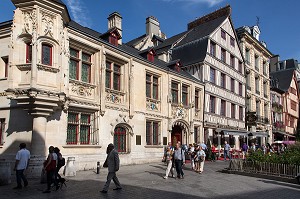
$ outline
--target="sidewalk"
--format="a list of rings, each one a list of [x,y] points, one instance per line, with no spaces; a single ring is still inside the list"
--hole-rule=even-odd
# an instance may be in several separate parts
[[[93,171],[83,171],[77,172],[77,176],[68,178],[67,187],[63,187],[63,190],[54,191],[49,194],[43,194],[42,191],[46,188],[46,184],[40,184],[38,179],[30,179],[28,187],[21,190],[13,190],[12,188],[16,186],[14,178],[12,185],[0,186],[0,199],[30,199],[51,198],[55,199],[72,198],[72,199],[81,198],[89,199],[96,198],[116,198],[120,199],[127,198],[149,198],[153,199],[182,198],[186,199],[205,198],[213,198],[220,199],[236,197],[237,198],[262,198],[266,199],[281,198],[300,198],[300,186],[276,182],[277,181],[265,180],[237,175],[221,173],[220,171],[228,166],[229,162],[219,161],[215,162],[205,162],[204,174],[197,174],[190,169],[190,165],[185,165],[185,180],[170,178],[166,180],[162,178],[164,176],[166,166],[162,163],[142,165],[122,166],[117,175],[123,187],[122,191],[113,191],[114,185],[112,181],[108,194],[103,194],[99,192],[102,188],[106,180],[107,169],[101,169],[99,176]]]

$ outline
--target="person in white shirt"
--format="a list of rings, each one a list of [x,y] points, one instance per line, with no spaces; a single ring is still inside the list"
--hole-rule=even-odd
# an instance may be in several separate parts
[[[14,171],[16,171],[17,185],[18,186],[13,188],[16,189],[22,189],[22,185],[21,181],[22,179],[24,183],[24,187],[27,187],[28,185],[28,181],[25,176],[24,173],[24,169],[25,171],[28,167],[29,162],[30,158],[30,154],[29,150],[26,149],[26,144],[24,143],[22,143],[19,145],[20,149],[17,153],[16,156],[16,160],[15,164]]]

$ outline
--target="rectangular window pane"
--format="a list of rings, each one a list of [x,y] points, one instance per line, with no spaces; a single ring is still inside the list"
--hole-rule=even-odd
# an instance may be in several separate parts
[[[211,113],[215,113],[215,97],[211,96],[210,97],[210,111]]]
[[[91,56],[89,54],[83,53],[82,54],[82,60],[87,62],[91,62]]]
[[[69,69],[69,77],[70,79],[74,79],[78,80],[78,61],[70,59],[72,60],[70,60]]]
[[[119,92],[120,88],[120,75],[115,73],[114,72],[113,83],[113,88],[114,90],[118,90]]]
[[[159,127],[159,126],[157,122],[153,122],[153,145],[158,145],[158,135],[159,131],[158,133]]]
[[[197,89],[195,92],[195,109],[199,109],[199,92]]]
[[[221,80],[220,84],[221,82],[221,87],[224,88],[226,87],[226,79],[225,74],[222,73],[221,75],[221,79],[220,82]]]
[[[114,64],[114,72],[120,73],[121,71],[121,66],[120,66],[116,64]]]
[[[231,118],[235,118],[235,104],[231,104]]]
[[[72,124],[68,124],[67,131],[67,138],[66,143],[69,144],[77,144],[77,127],[79,126]]]
[[[90,74],[91,66],[87,64],[84,64],[83,62],[82,66],[81,79],[81,81],[86,82],[90,82]]]
[[[80,52],[74,49],[70,49],[70,56],[73,57],[78,58],[79,53]]]
[[[151,129],[152,131],[151,125],[152,127],[151,122],[146,122],[146,144],[148,145],[152,145],[151,140]]]
[[[82,125],[80,127],[80,144],[89,144],[90,136],[90,126]]]
[[[111,88],[111,72],[107,71],[106,72],[106,88],[112,89]]]
[[[221,116],[225,116],[226,112],[226,102],[223,100],[221,100],[221,111],[220,112]]]
[[[231,91],[234,92],[235,92],[235,82],[233,78],[231,78]]]
[[[153,88],[153,99],[158,99],[158,85],[155,85],[154,83]]]
[[[50,56],[52,56],[51,51],[51,47],[47,45],[42,45],[42,64],[51,66],[52,65],[51,62],[52,57]]]
[[[210,68],[210,82],[215,83],[215,69],[214,68]]]
[[[151,82],[147,82],[146,85],[146,97],[151,98]]]

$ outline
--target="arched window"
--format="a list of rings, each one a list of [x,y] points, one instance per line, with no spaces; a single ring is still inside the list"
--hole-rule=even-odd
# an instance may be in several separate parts
[[[121,127],[116,127],[114,131],[114,141],[115,149],[119,152],[127,152],[126,149],[126,133],[127,133],[125,128]]]
[[[42,44],[42,64],[50,66],[52,66],[52,46],[48,44]]]

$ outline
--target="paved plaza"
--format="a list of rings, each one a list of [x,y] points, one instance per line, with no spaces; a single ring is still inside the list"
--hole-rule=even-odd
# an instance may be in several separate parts
[[[170,178],[166,180],[162,178],[165,172],[165,165],[162,163],[142,165],[122,166],[118,174],[119,179],[124,189],[120,191],[113,191],[114,183],[112,182],[109,192],[106,195],[99,192],[102,188],[106,179],[107,169],[102,169],[99,175],[95,174],[95,171],[83,171],[77,172],[77,176],[68,178],[67,186],[58,191],[53,191],[49,194],[43,194],[42,191],[46,188],[46,184],[40,184],[38,179],[30,179],[28,187],[21,190],[13,190],[12,188],[16,185],[14,179],[12,185],[0,186],[0,199],[16,199],[18,198],[27,199],[53,198],[57,199],[70,198],[74,199],[79,198],[89,199],[98,198],[116,198],[120,199],[133,198],[165,199],[170,198],[179,198],[183,199],[198,198],[214,198],[219,199],[232,198],[255,199],[259,198],[268,199],[284,198],[291,199],[295,199],[300,198],[300,185],[286,183],[264,179],[231,174],[222,173],[219,171],[228,166],[228,162],[218,161],[216,162],[205,162],[204,174],[197,174],[190,169],[190,165],[186,165],[185,170],[185,179],[176,179]]]

